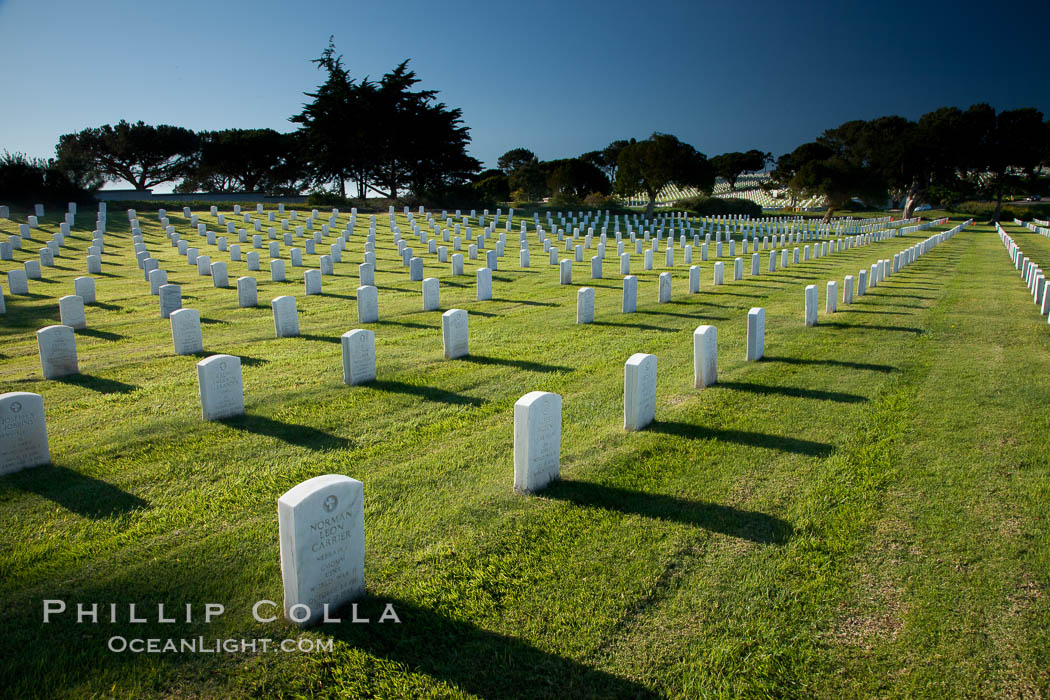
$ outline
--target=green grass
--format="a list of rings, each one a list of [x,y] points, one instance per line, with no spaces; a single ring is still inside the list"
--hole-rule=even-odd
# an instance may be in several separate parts
[[[424,275],[440,277],[442,307],[470,311],[470,359],[442,360],[439,312],[421,312],[420,291],[396,260],[384,213],[378,216],[380,319],[376,331],[378,382],[353,388],[342,384],[339,335],[356,326],[355,290],[367,216],[319,296],[303,297],[302,268],[288,268],[289,283],[273,283],[259,272],[259,309],[238,309],[235,290],[216,290],[170,248],[152,214],[141,218],[149,248],[183,290],[183,305],[201,311],[205,350],[242,356],[247,417],[216,423],[201,422],[194,364],[201,358],[173,356],[169,328],[134,263],[124,210],[111,205],[108,245],[87,332],[78,333],[79,379],[42,381],[33,332],[58,320],[57,297],[71,292],[91,236],[84,228],[29,298],[9,296],[0,325],[0,389],[41,393],[45,399],[53,465],[0,478],[0,612],[5,618],[0,664],[11,696],[203,695],[208,696],[702,697],[1043,696],[1050,692],[1048,470],[1048,330],[994,232],[984,225],[962,232],[815,328],[802,326],[804,286],[834,281],[928,237],[924,231],[766,273],[714,288],[705,262],[700,295],[687,295],[685,267],[677,254],[672,304],[655,303],[662,253],[650,273],[631,261],[639,280],[639,314],[622,316],[614,242],[601,280],[589,280],[589,262],[574,265],[574,286],[563,287],[533,238],[532,269],[518,270],[516,233],[511,232],[491,302],[474,302],[474,262],[460,278],[427,254]],[[330,625],[303,631],[282,621],[257,624],[249,612],[258,599],[282,600],[275,500],[299,481],[334,471],[365,484],[367,615],[392,602],[402,624]],[[512,491],[512,403],[531,390],[555,391],[564,397],[561,481],[534,497]],[[115,634],[131,637],[288,638],[334,643],[321,653],[115,654],[105,648]],[[657,421],[639,434],[622,431],[623,362],[636,351],[659,356]],[[127,603],[148,609],[160,601],[167,609],[221,602],[228,612],[212,624],[127,624]],[[42,599],[121,604],[118,624],[42,623]],[[692,390],[692,330],[705,322],[719,327],[719,384]],[[297,296],[302,337],[276,340],[268,300],[284,293]],[[743,362],[747,309],[767,308],[766,360]],[[596,287],[596,324],[575,326],[576,289]],[[1012,231],[1028,255],[1049,240]],[[174,205],[168,214],[186,238],[195,238]],[[229,263],[230,281],[247,272],[244,263]],[[30,256],[21,250],[3,272]]]

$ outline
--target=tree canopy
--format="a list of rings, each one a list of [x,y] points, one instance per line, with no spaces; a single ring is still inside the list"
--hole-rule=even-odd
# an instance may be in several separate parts
[[[704,154],[670,134],[654,133],[649,139],[628,144],[619,150],[615,190],[622,195],[629,196],[643,191],[649,199],[645,215],[652,216],[656,194],[667,185],[675,185],[679,187],[693,187],[703,193],[710,193],[713,189],[715,177],[714,169]]]
[[[324,185],[335,181],[343,193],[347,179],[356,182],[359,196],[363,197],[370,191],[395,199],[406,188],[418,193],[464,183],[480,170],[480,163],[466,153],[470,141],[469,128],[464,125],[461,111],[436,101],[436,90],[412,90],[420,82],[405,60],[377,81],[352,79],[331,42],[315,63],[327,73],[327,79],[312,93],[306,93],[312,99],[291,121],[298,124],[306,159],[314,175],[313,184]]]
[[[741,174],[748,172],[754,172],[762,170],[768,160],[772,160],[771,154],[756,150],[750,150],[746,152],[730,152],[713,157],[711,163],[717,176],[722,177],[728,181],[731,190],[735,189],[735,184]]]
[[[56,149],[59,169],[78,171],[92,170],[108,181],[126,181],[137,189],[143,190],[167,182],[173,182],[186,175],[199,147],[199,138],[193,131],[180,127],[164,125],[152,126],[139,121],[133,125],[122,119],[116,126],[107,125],[61,136]]]

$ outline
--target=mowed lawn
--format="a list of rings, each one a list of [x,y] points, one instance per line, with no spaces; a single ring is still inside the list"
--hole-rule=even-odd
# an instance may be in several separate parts
[[[375,325],[378,381],[354,388],[343,385],[339,336],[357,326],[357,273],[368,225],[365,214],[321,296],[303,296],[303,268],[288,267],[288,283],[270,283],[266,250],[260,251],[259,308],[238,309],[236,289],[216,289],[169,246],[153,212],[139,212],[149,249],[183,291],[183,306],[201,311],[205,352],[241,356],[247,416],[220,422],[201,421],[194,357],[173,356],[169,326],[135,264],[125,212],[111,203],[102,276],[77,339],[81,377],[42,381],[34,331],[58,321],[58,300],[83,272],[94,212],[80,214],[71,245],[24,298],[5,293],[8,314],[0,317],[0,391],[32,391],[44,396],[53,465],[0,477],[0,660],[7,696],[679,697],[1038,697],[1050,694],[1050,400],[1050,332],[991,226],[966,229],[847,307],[840,304],[843,278],[926,238],[943,226],[790,266],[752,278],[747,255],[744,280],[711,287],[712,262],[702,262],[701,294],[687,295],[687,268],[677,250],[672,303],[656,304],[662,249],[649,273],[631,256],[639,282],[639,313],[620,314],[621,281],[612,240],[602,280],[590,280],[589,250],[565,287],[531,232],[532,268],[518,269],[517,223],[493,279],[494,300],[475,302],[474,274],[485,254],[460,277],[425,253],[425,275],[440,278],[442,309],[465,308],[470,314],[470,357],[448,362],[442,358],[440,312],[422,312],[419,282],[408,282],[382,212],[377,239],[380,321]],[[276,501],[288,488],[325,472],[344,474],[364,482],[367,598],[358,607],[371,624],[332,624],[305,630],[283,621],[257,623],[250,613],[257,600],[282,601]],[[513,403],[533,389],[563,395],[561,481],[535,496],[513,493]],[[197,654],[111,653],[107,640],[123,638],[291,639],[331,646],[331,651]],[[656,422],[640,433],[623,432],[623,362],[637,351],[658,356]],[[692,389],[692,331],[702,323],[718,327],[719,384]],[[302,337],[275,339],[269,300],[284,293],[297,296]],[[746,313],[754,305],[767,309],[766,359],[745,363]],[[1007,226],[1024,251],[1050,268],[1050,240]],[[596,287],[596,323],[575,325],[576,290]],[[803,326],[803,288],[819,284],[820,324]],[[77,602],[100,604],[100,623],[75,624]],[[44,625],[44,599],[66,600],[71,611]],[[825,283],[839,281],[839,313],[824,314]],[[184,239],[199,240],[175,207],[168,214]],[[156,604],[179,611],[177,624],[157,623]],[[226,614],[205,625],[205,603],[222,603]],[[392,603],[402,622],[377,624],[385,603]],[[30,257],[25,249],[0,265],[3,273]],[[128,623],[129,602],[149,621]],[[422,248],[399,213],[409,246]],[[201,253],[229,260],[199,238]],[[229,262],[231,283],[248,268]],[[109,604],[117,603],[119,622],[108,623]],[[42,228],[57,232],[59,217],[49,216]]]

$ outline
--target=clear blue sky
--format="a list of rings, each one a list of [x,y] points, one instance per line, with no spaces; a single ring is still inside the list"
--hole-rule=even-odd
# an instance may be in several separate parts
[[[755,147],[778,155],[846,120],[896,114],[912,118],[943,105],[967,106],[983,100],[1000,109],[1034,105],[1050,117],[1050,2],[669,2],[662,0],[587,2],[457,2],[414,0],[387,3],[344,1],[189,0],[166,3],[143,0],[0,0],[0,149],[51,157],[58,135],[122,119],[181,125],[197,130],[262,126],[290,132],[289,118],[323,77],[312,63],[332,35],[353,75],[377,77],[407,57],[426,88],[440,90],[440,100],[461,108],[473,136],[472,154],[490,166],[508,149],[525,145],[543,159],[574,156],[621,138],[643,138],[654,131],[670,132],[709,155]]]

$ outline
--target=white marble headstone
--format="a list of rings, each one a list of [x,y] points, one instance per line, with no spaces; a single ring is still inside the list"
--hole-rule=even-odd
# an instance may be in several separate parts
[[[657,357],[651,354],[637,353],[630,357],[625,364],[624,399],[624,430],[634,431],[642,429],[654,420],[655,412],[657,369]]]
[[[59,305],[61,324],[76,329],[82,329],[86,328],[86,319],[85,314],[84,301],[80,296],[74,295],[67,295],[59,298]]]
[[[699,389],[709,386],[717,381],[717,331],[715,326],[707,325],[701,325],[695,329],[693,336],[694,346],[694,387]]]
[[[232,355],[221,354],[211,356],[197,363],[197,372],[203,420],[215,420],[244,414],[243,387],[240,358]]]
[[[310,479],[297,485],[282,495],[278,501],[278,512],[281,567],[284,590],[284,613],[289,619],[303,625],[311,624],[326,617],[333,618],[337,608],[363,595],[365,591],[364,574],[364,532],[363,483],[342,475],[328,474]]]
[[[200,317],[199,312],[195,309],[180,309],[170,312],[169,317],[175,355],[186,355],[198,353],[203,351]],[[172,285],[163,285],[162,289]]]
[[[43,398],[38,394],[26,392],[11,392],[0,394],[0,475],[50,463],[49,447],[45,419]]]
[[[375,335],[373,331],[365,329],[355,329],[342,334],[341,340],[344,382],[348,385],[355,385],[376,380],[376,372]]]
[[[560,477],[560,456],[562,397],[557,394],[534,390],[521,398],[514,404],[514,489],[526,493],[540,490]]]
[[[442,334],[444,357],[449,360],[468,355],[469,345],[468,311],[460,309],[451,309],[442,314]]]
[[[79,373],[74,328],[63,325],[52,325],[37,331],[38,349],[44,379],[51,379]]]
[[[287,337],[294,337],[299,335],[299,327],[296,300],[293,296],[284,295],[275,298],[271,301],[276,337],[280,338]]]

